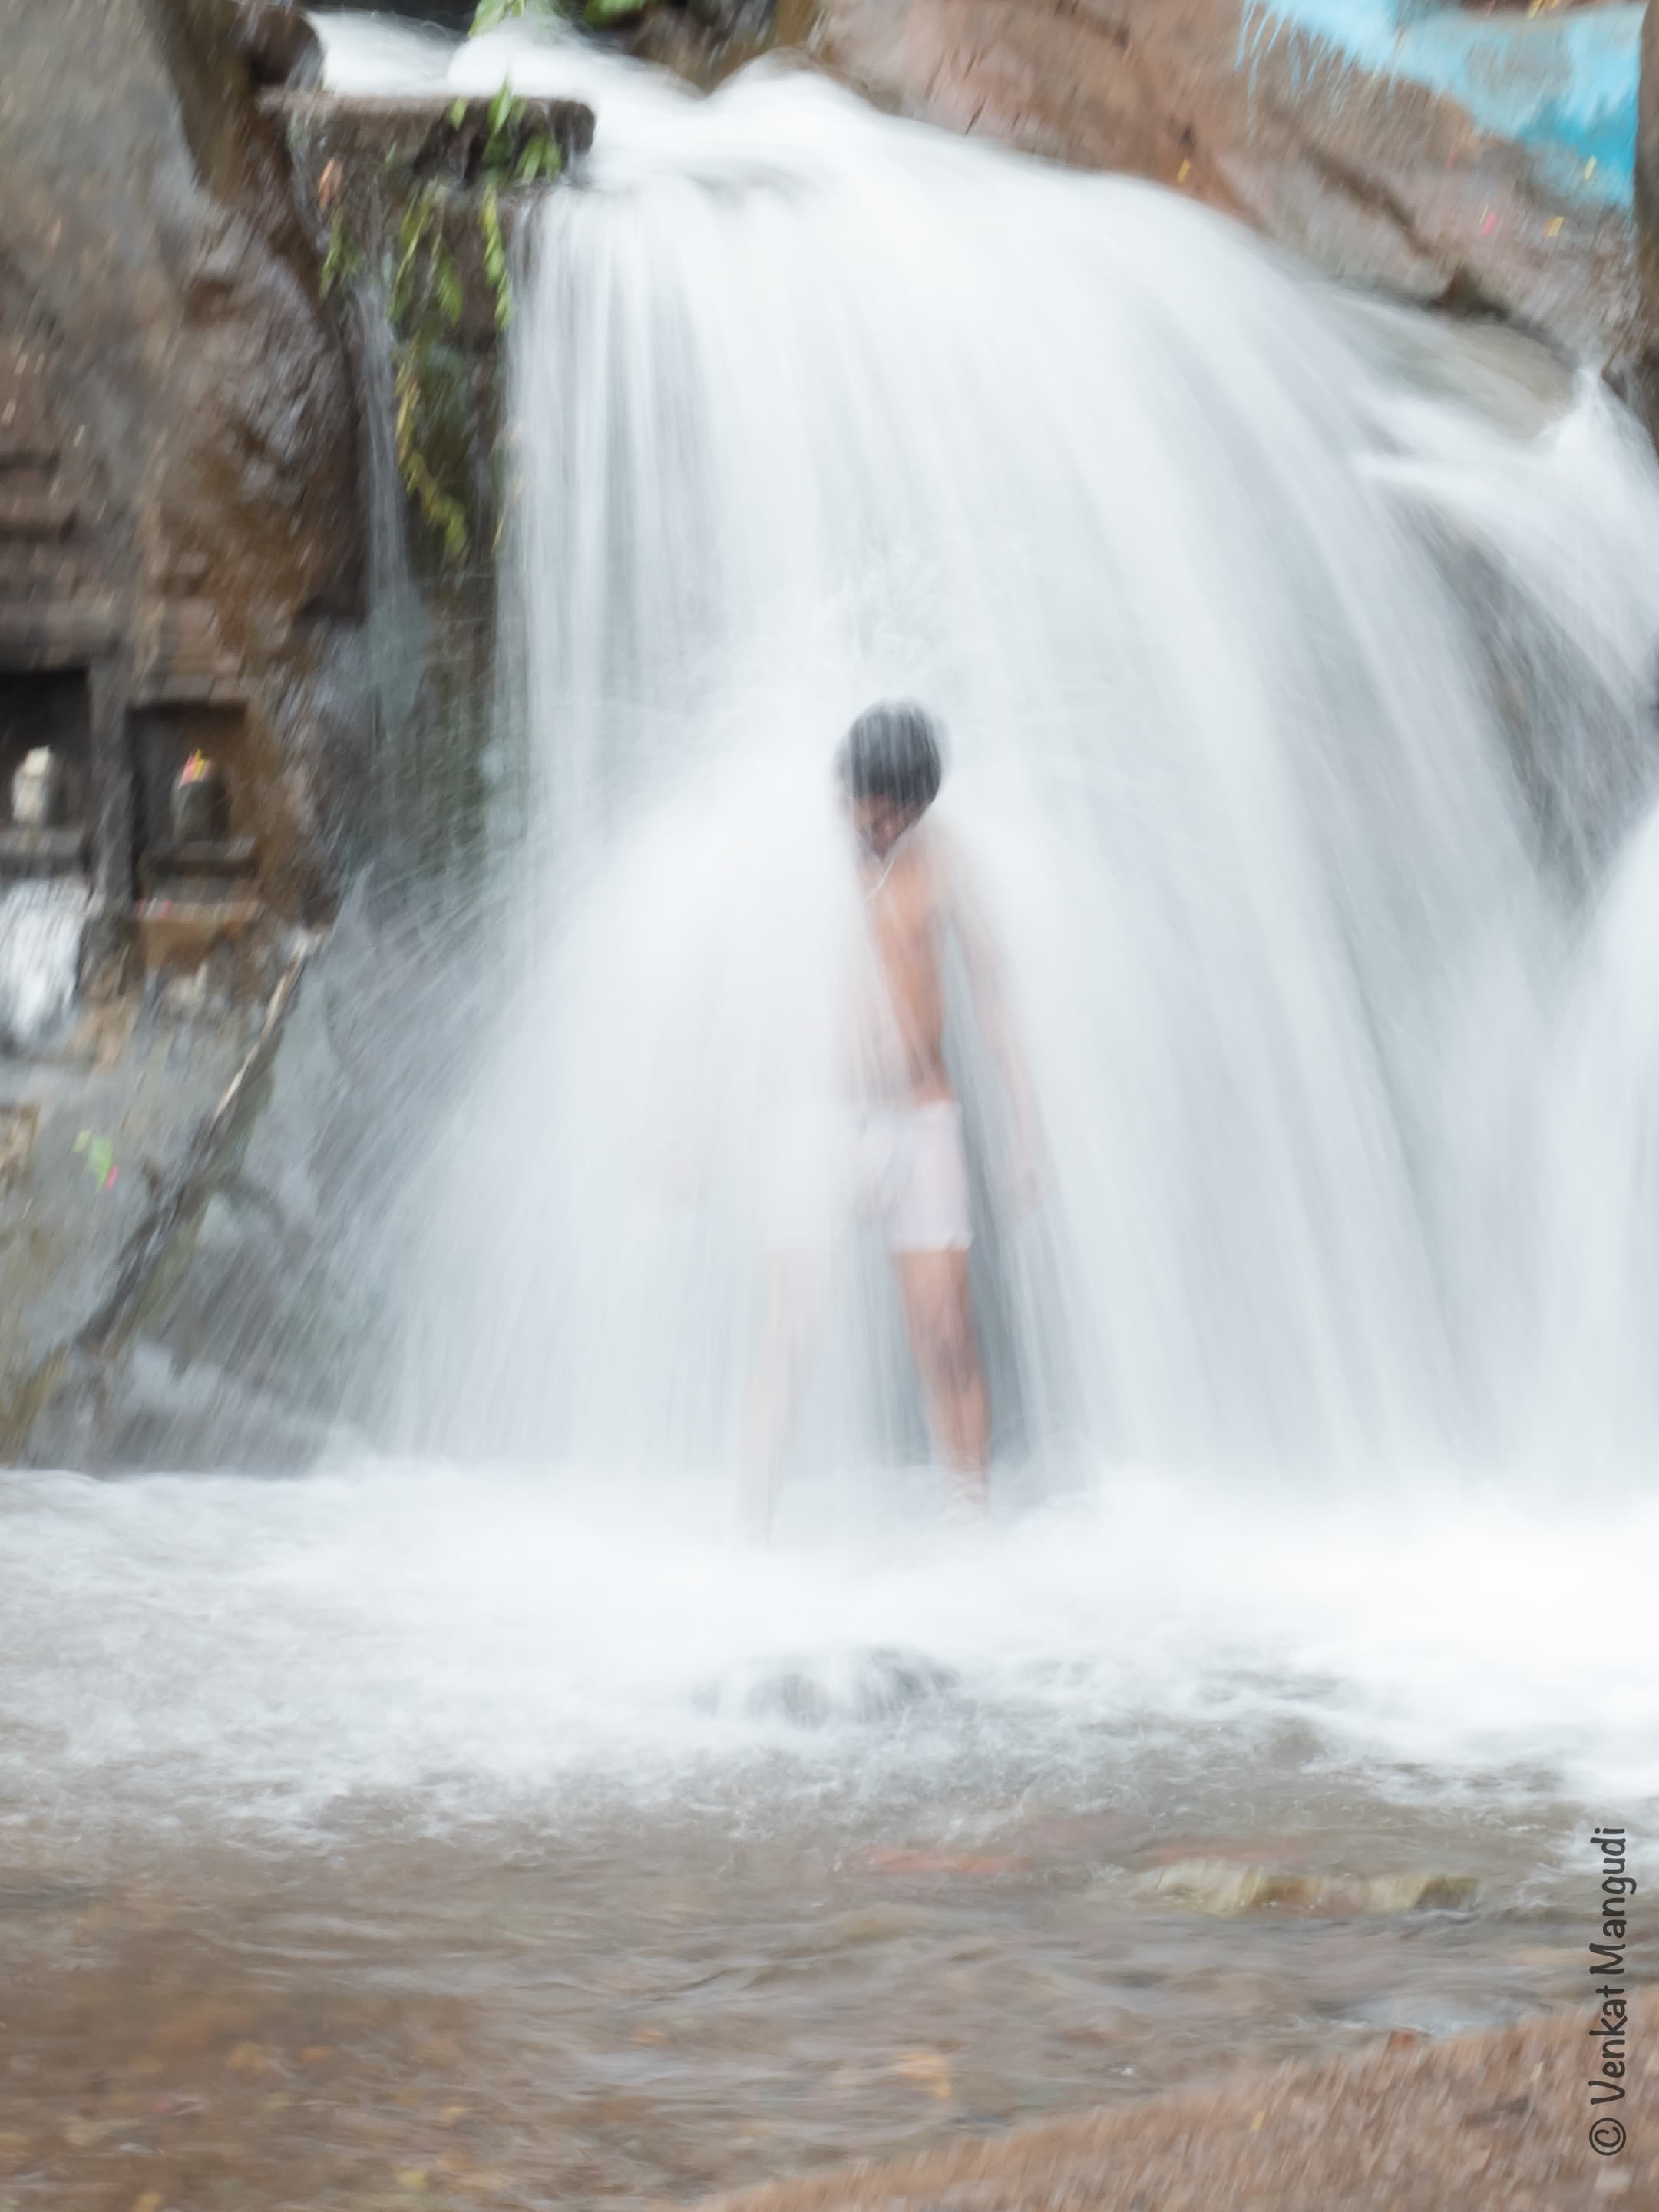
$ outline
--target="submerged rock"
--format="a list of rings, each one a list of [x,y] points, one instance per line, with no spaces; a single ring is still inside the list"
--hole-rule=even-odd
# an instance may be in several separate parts
[[[1267,1912],[1315,1918],[1389,1915],[1420,1911],[1466,1909],[1476,1901],[1480,1886],[1474,1876],[1417,1871],[1372,1878],[1334,1875],[1217,1859],[1186,1859],[1156,1869],[1135,1886],[1146,1900],[1226,1918]]]
[[[948,1698],[958,1686],[956,1674],[924,1656],[887,1646],[825,1656],[748,1662],[708,1690],[700,1701],[707,1711],[765,1718],[781,1718],[798,1727],[820,1728],[837,1723],[872,1724],[896,1720]]]

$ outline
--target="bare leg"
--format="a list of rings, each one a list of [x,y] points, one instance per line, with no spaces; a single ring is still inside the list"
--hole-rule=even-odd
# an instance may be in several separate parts
[[[966,1504],[982,1509],[988,1496],[988,1407],[970,1298],[969,1254],[965,1249],[895,1253],[893,1259],[904,1308],[910,1346],[921,1382],[936,1450],[954,1475],[958,1494]]]
[[[762,1539],[769,1533],[774,1508],[778,1467],[787,1447],[807,1373],[822,1295],[823,1263],[816,1254],[799,1251],[775,1255],[771,1261],[762,1345],[744,1401],[740,1450],[738,1514],[744,1529]]]

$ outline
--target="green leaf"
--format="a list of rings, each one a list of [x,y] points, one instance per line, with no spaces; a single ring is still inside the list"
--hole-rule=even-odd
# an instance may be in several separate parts
[[[522,152],[514,173],[514,181],[526,184],[557,178],[561,173],[563,165],[562,153],[556,141],[544,134],[533,138]]]
[[[448,118],[452,127],[459,129],[465,121],[469,103],[465,96],[460,96],[454,100],[448,112]]]
[[[497,330],[504,332],[512,323],[513,307],[509,262],[500,221],[499,197],[493,180],[486,187],[481,202],[480,218],[486,271],[495,295]]]
[[[441,309],[451,328],[459,326],[462,319],[464,307],[463,289],[453,260],[447,254],[439,260],[434,260],[434,284]]]

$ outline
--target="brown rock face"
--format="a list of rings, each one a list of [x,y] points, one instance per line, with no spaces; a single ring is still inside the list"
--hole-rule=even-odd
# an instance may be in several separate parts
[[[1480,132],[1462,108],[1419,87],[1370,77],[1318,52],[1296,33],[1265,36],[1237,0],[784,0],[779,29],[867,88],[884,105],[1072,163],[1129,171],[1187,191],[1243,218],[1334,272],[1426,302],[1500,312],[1594,355],[1625,351],[1635,301],[1627,228],[1615,213],[1555,200],[1515,149]]]
[[[237,830],[257,842],[259,890],[276,912],[315,915],[330,904],[327,751],[349,743],[350,707],[331,665],[362,597],[354,402],[339,335],[319,301],[315,257],[295,214],[281,149],[256,106],[228,0],[0,0],[0,672],[57,671],[85,684],[90,703],[96,880],[109,914],[125,915],[146,878],[147,848],[161,832],[144,795],[196,748],[228,767]]]
[[[1642,28],[1639,99],[1634,193],[1644,299],[1650,331],[1659,331],[1659,12],[1650,8],[1644,14]]]
[[[1659,2008],[1650,1995],[1634,2000],[1625,2097],[1593,2106],[1587,2086],[1589,2018],[1577,2012],[1529,2022],[1504,2033],[1437,2045],[1395,2040],[1352,2063],[1298,2068],[1240,2085],[1076,2116],[899,2162],[845,2168],[711,2201],[710,2212],[1573,2212],[1608,2203],[1646,2209],[1659,2202],[1659,2158],[1642,2120],[1651,2110]]]

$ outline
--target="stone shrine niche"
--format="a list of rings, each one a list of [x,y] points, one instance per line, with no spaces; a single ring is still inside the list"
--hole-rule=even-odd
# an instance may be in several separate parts
[[[204,902],[252,900],[258,866],[252,781],[249,770],[245,709],[238,704],[166,703],[134,710],[134,772],[137,890],[141,899]]]
[[[84,668],[28,672],[0,671],[0,879],[80,873],[88,865],[92,788],[90,695]]]

